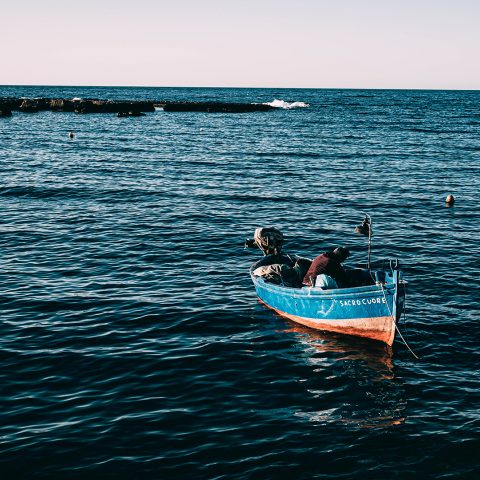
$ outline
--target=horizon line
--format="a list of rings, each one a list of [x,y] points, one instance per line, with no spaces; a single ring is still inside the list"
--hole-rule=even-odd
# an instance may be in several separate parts
[[[270,90],[369,90],[378,91],[393,90],[416,91],[480,91],[480,88],[447,88],[433,87],[429,88],[411,87],[288,87],[234,86],[194,86],[180,85],[174,86],[170,85],[164,86],[142,85],[122,85],[104,84],[100,85],[68,84],[0,84],[0,88],[5,87],[41,87],[92,88],[140,88],[163,89],[187,89],[191,88],[206,89],[247,89]]]

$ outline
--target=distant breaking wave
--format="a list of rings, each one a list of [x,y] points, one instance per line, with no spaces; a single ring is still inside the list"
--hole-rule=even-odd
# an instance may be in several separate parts
[[[277,108],[289,109],[298,108],[304,108],[309,107],[309,104],[308,104],[304,102],[287,102],[283,100],[275,99],[271,102],[264,103],[264,105],[268,105]]]

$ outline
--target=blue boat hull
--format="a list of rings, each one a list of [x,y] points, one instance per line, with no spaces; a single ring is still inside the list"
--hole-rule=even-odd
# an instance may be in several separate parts
[[[399,280],[400,271],[385,274],[386,283],[362,287],[328,290],[312,287],[294,288],[286,287],[266,282],[262,278],[252,275],[255,265],[251,269],[252,280],[255,286],[258,297],[265,305],[274,310],[279,314],[303,325],[316,329],[364,337],[383,342],[392,345],[394,340],[396,323],[399,319],[404,307],[406,281]]]

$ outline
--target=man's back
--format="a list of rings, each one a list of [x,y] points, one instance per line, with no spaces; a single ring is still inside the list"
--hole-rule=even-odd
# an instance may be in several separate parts
[[[303,284],[311,286],[315,285],[315,280],[318,275],[323,274],[328,275],[334,279],[341,288],[347,286],[348,280],[345,271],[338,260],[330,252],[325,252],[315,258],[312,263],[303,280]]]

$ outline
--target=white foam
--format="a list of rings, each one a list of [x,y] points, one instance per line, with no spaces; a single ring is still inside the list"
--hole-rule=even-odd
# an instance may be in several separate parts
[[[283,100],[275,99],[271,102],[268,102],[264,104],[267,105],[277,108],[289,109],[298,108],[304,108],[309,107],[309,104],[308,104],[304,102],[287,102]]]

